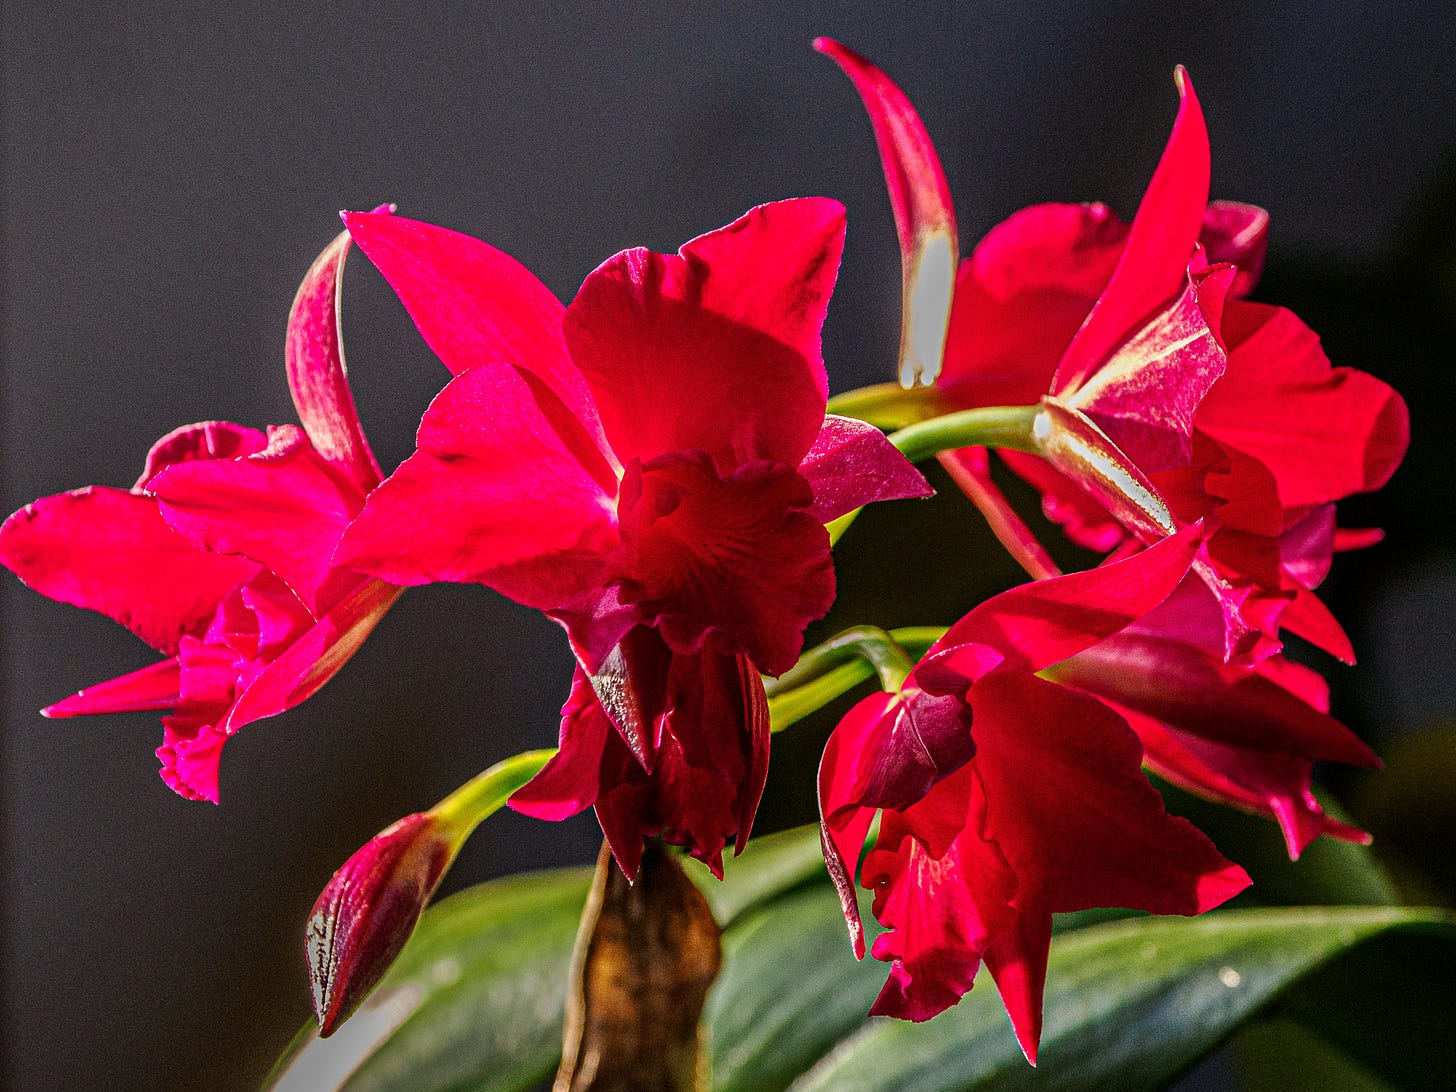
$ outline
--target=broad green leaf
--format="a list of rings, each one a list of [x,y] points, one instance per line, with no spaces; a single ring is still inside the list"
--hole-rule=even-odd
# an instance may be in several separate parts
[[[695,862],[684,862],[691,876],[704,892],[719,923],[728,927],[746,911],[807,883],[826,878],[817,825],[810,825],[751,839],[743,856],[730,858],[725,864],[724,880],[720,882]]]
[[[900,1092],[961,1092],[980,1088],[1152,1089],[1171,1078],[1296,982],[1335,957],[1379,935],[1400,930],[1428,932],[1448,945],[1456,940],[1456,924],[1440,911],[1364,907],[1233,911],[1192,919],[1147,918],[1092,927],[1059,937],[1052,946],[1045,1005],[1046,1017],[1039,1068],[1031,1069],[1020,1055],[993,987],[985,980],[954,1009],[925,1025],[873,1019],[791,1087],[800,1092],[816,1089],[894,1089]],[[1388,1004],[1399,984],[1387,983],[1373,991]]]

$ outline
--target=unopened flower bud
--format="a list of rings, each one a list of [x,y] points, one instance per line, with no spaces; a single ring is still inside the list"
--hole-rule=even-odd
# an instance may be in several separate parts
[[[431,815],[418,813],[406,816],[370,840],[337,871],[317,899],[308,923],[306,945],[314,1007],[324,1038],[352,1014],[399,955],[453,856],[456,849],[450,825]]]

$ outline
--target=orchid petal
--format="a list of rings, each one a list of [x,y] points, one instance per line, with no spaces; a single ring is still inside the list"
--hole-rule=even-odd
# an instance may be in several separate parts
[[[1384,486],[1404,456],[1409,440],[1409,415],[1402,397],[1386,384],[1365,373],[1347,368],[1331,368],[1315,333],[1288,310],[1249,302],[1229,307],[1224,327],[1229,353],[1229,366],[1200,409],[1197,426],[1227,446],[1247,452],[1270,468],[1277,482],[1280,500],[1288,508],[1327,502]]]
[[[354,590],[341,598],[332,608],[262,669],[241,692],[222,725],[229,735],[248,723],[285,711],[310,697],[337,673],[362,644],[403,590],[379,580],[362,579]]]
[[[818,798],[821,817],[821,840],[827,870],[837,889],[856,957],[863,958],[865,947],[863,927],[858,908],[854,879],[864,841],[876,809],[861,807],[857,802],[864,779],[863,762],[867,744],[879,730],[883,719],[899,702],[895,695],[876,692],[858,703],[843,717],[830,736],[821,759],[818,775]]]
[[[1228,358],[1218,340],[1218,323],[1235,270],[1225,266],[1187,278],[1182,295],[1129,338],[1084,384],[1062,396],[1062,403],[1089,415],[1146,474],[1189,463],[1194,419],[1207,393],[1224,372]]]
[[[176,655],[182,635],[202,630],[224,596],[258,570],[251,560],[206,553],[167,526],[153,498],[119,489],[90,487],[39,499],[11,516],[0,529],[0,561],[25,583],[48,598],[98,611],[123,625],[165,655]]]
[[[836,62],[850,79],[860,95],[872,123],[896,223],[902,258],[902,319],[898,374],[903,388],[932,384],[940,373],[950,315],[959,248],[953,205],[948,183],[928,132],[907,96],[880,69],[854,51],[830,38],[817,38],[813,46]]]
[[[721,651],[746,653],[763,673],[778,676],[794,665],[801,649],[803,628],[826,612],[833,600],[834,578],[828,538],[821,522],[809,511],[814,496],[806,480],[788,467],[761,462],[742,465],[724,479],[704,451],[660,456],[645,465],[630,463],[618,507],[624,543],[631,555],[621,579],[620,599],[636,606],[643,621],[657,628],[676,653],[693,653],[709,640]]]
[[[242,457],[264,450],[269,442],[267,436],[258,430],[222,421],[209,421],[180,427],[158,440],[149,451],[144,469],[133,488],[133,492],[142,492],[153,477],[170,466],[189,462]]]
[[[320,589],[332,570],[331,556],[345,527],[358,511],[364,498],[353,482],[336,472],[312,447],[303,432],[294,425],[271,429],[268,449],[245,458],[195,461],[169,467],[151,480],[148,490],[157,497],[163,517],[172,529],[202,549],[246,557],[261,564],[283,579],[309,608],[318,609]]]
[[[562,332],[563,305],[525,266],[490,245],[457,232],[382,212],[366,213],[345,212],[343,218],[350,235],[393,287],[428,345],[455,377],[485,363],[507,362],[529,370],[546,384],[583,426],[595,445],[605,450],[595,406],[566,350]]]
[[[1186,71],[1180,66],[1174,74],[1182,102],[1172,132],[1131,227],[1124,252],[1107,286],[1059,364],[1051,389],[1053,395],[1077,389],[1102,366],[1129,331],[1137,329],[1180,291],[1203,224],[1209,193],[1210,157],[1207,130],[1198,100]]]
[[[349,232],[343,232],[318,256],[301,283],[290,311],[285,346],[285,362],[290,388],[299,419],[315,450],[366,494],[384,477],[363,433],[347,376],[342,337],[342,296],[344,267],[350,243]]]
[[[923,476],[888,440],[878,428],[856,419],[826,415],[818,436],[798,469],[813,487],[814,501],[811,516],[825,524],[862,506],[878,501],[931,496],[934,491]]]
[[[991,230],[959,268],[943,372],[937,384],[959,406],[1029,404],[1048,392],[1057,364],[1108,282],[1122,254],[1129,228],[1104,204],[1045,204],[1022,209]]]
[[[1376,755],[1345,726],[1260,673],[1228,665],[1198,648],[1153,634],[1128,632],[1115,635],[1059,664],[1055,669],[1056,680],[1156,719],[1189,734],[1215,742],[1257,751],[1287,751],[1311,760],[1337,761],[1358,765],[1377,765]]]
[[[570,605],[602,585],[602,556],[616,545],[612,494],[601,483],[609,473],[585,432],[556,395],[531,373],[505,363],[479,366],[452,380],[426,411],[417,436],[418,451],[369,496],[361,513],[343,534],[334,563],[368,572],[398,584],[411,585],[436,581],[483,582],[526,605],[544,609]]]
[[[1156,543],[1128,559],[1089,570],[1022,585],[1002,593],[978,606],[948,630],[932,649],[924,664],[937,663],[936,656],[950,657],[943,666],[953,665],[958,646],[971,644],[992,647],[1006,658],[1006,667],[1035,672],[1066,659],[1127,626],[1166,599],[1188,571],[1199,543],[1200,528],[1195,525]]]
[[[1200,240],[1210,264],[1228,263],[1237,267],[1238,273],[1229,292],[1233,298],[1243,298],[1253,290],[1263,271],[1267,249],[1270,217],[1267,211],[1257,206],[1222,200],[1210,202],[1205,211]]]
[[[180,699],[180,667],[178,658],[174,656],[125,675],[90,686],[42,710],[42,715],[51,718],[67,718],[76,716],[147,710],[164,710],[174,708]]]
[[[599,408],[607,437],[622,464],[693,449],[709,452],[725,475],[742,462],[765,460],[797,466],[813,444],[822,424],[827,388],[819,336],[838,267],[844,233],[844,207],[828,199],[806,198],[761,205],[727,226],[689,241],[676,255],[661,255],[640,248],[615,255],[587,277],[565,315],[565,338]]]

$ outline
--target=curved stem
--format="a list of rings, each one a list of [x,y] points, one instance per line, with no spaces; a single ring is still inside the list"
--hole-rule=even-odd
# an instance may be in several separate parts
[[[888,435],[890,442],[913,462],[918,462],[944,451],[973,446],[1005,448],[1035,453],[1039,451],[1033,433],[1033,422],[1040,410],[1040,405],[1027,406],[985,407],[960,411],[916,422]]]
[[[521,753],[497,763],[465,783],[436,805],[427,813],[451,827],[452,856],[482,821],[503,806],[512,794],[533,778],[556,753],[556,749],[550,748]]]
[[[848,391],[829,398],[826,413],[855,418],[887,430],[899,429],[916,422],[942,414],[947,410],[943,394],[935,387],[919,387],[908,390],[893,382],[872,385]]]

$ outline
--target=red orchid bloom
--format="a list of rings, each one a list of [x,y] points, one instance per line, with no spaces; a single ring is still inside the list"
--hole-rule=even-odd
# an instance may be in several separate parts
[[[185,798],[218,801],[218,768],[223,744],[243,725],[284,711],[309,697],[340,669],[399,595],[400,588],[333,566],[331,556],[342,532],[382,476],[361,430],[347,381],[339,328],[338,298],[349,237],[342,235],[319,256],[299,289],[289,320],[285,355],[290,384],[303,427],[284,425],[263,432],[219,421],[180,427],[153,446],[141,476],[130,490],[95,486],[40,499],[11,516],[0,529],[0,561],[41,594],[105,614],[130,629],[167,658],[156,664],[83,690],[43,711],[53,717],[163,709],[162,778]]]
[[[1231,662],[1253,663],[1278,651],[1280,624],[1342,658],[1354,659],[1346,636],[1311,590],[1323,577],[1333,550],[1371,541],[1335,535],[1331,502],[1385,484],[1409,442],[1407,412],[1398,394],[1368,374],[1330,366],[1314,334],[1289,311],[1245,301],[1263,265],[1268,215],[1253,206],[1209,201],[1209,152],[1206,128],[1192,85],[1180,68],[1181,109],[1168,144],[1131,226],[1103,206],[1050,204],[1025,209],[991,231],[948,283],[906,294],[905,343],[916,349],[908,367],[902,351],[902,379],[936,379],[944,409],[1041,402],[1038,439],[1044,458],[1006,451],[1005,462],[1043,493],[1047,513],[1078,543],[1096,550],[1131,549],[1202,519],[1209,533],[1194,570],[1224,619],[1215,648]],[[868,61],[835,42],[815,43],[840,64],[859,89],[875,126],[908,270],[941,267],[938,250],[955,244],[955,221],[943,172],[923,125],[903,92]],[[941,457],[953,477],[982,506],[1033,575],[1050,575],[1056,568],[990,482],[985,451],[970,449]]]
[[[824,523],[872,500],[926,495],[930,487],[875,428],[824,414],[827,388],[819,339],[842,248],[844,210],[832,200],[802,199],[765,205],[665,256],[639,248],[622,252],[592,272],[567,308],[523,267],[487,244],[443,229],[379,214],[346,214],[352,237],[392,284],[427,342],[455,376],[423,416],[416,452],[369,499],[341,542],[337,560],[396,583],[479,582],[546,613],[567,628],[579,665],[562,721],[560,753],[511,803],[518,811],[562,819],[592,804],[623,871],[635,875],[644,835],[661,834],[719,870],[726,840],[746,841],[768,769],[768,715],[759,673],[781,674],[796,662],[806,624],[824,614],[833,599],[834,578]]]
[[[1160,797],[1141,772],[1142,746],[1121,716],[1090,695],[1041,679],[1037,673],[1095,645],[1152,608],[1178,584],[1194,558],[1201,529],[1195,524],[1118,563],[1013,589],[975,608],[932,647],[897,694],[874,694],[849,711],[831,736],[819,772],[824,852],[860,957],[865,947],[854,892],[854,866],[877,809],[881,830],[860,871],[863,885],[875,891],[874,914],[890,930],[876,939],[872,954],[894,965],[872,1013],[926,1020],[959,1001],[985,961],[1028,1059],[1035,1063],[1053,913],[1114,906],[1190,916],[1221,904],[1249,885],[1245,872],[1226,861],[1194,826],[1165,812]]]

